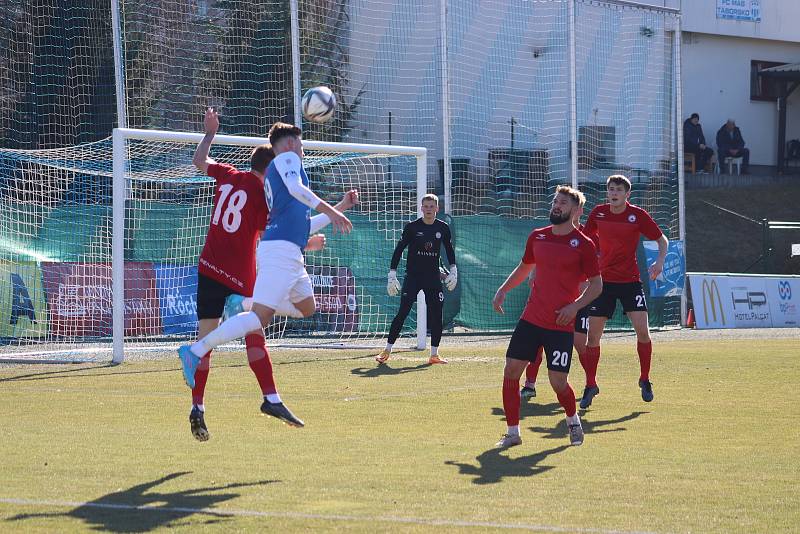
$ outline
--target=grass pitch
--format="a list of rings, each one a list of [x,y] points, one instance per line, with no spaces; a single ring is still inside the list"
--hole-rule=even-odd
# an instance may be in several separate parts
[[[655,402],[642,403],[637,385],[638,371],[634,340],[605,345],[599,375],[601,393],[583,417],[586,439],[582,447],[569,447],[563,412],[542,374],[538,397],[522,408],[522,445],[503,452],[491,448],[505,430],[500,393],[504,346],[472,347],[469,338],[445,338],[443,346],[450,365],[430,367],[423,352],[399,352],[386,367],[377,367],[368,351],[272,350],[276,377],[285,402],[308,424],[296,430],[259,414],[260,395],[243,353],[214,358],[205,401],[211,441],[199,444],[190,436],[188,423],[189,393],[181,378],[177,358],[127,363],[121,366],[19,366],[0,369],[0,472],[0,531],[55,532],[99,530],[117,532],[166,531],[339,531],[445,532],[520,529],[543,532],[795,532],[800,521],[800,433],[796,424],[796,390],[800,367],[796,340],[679,341],[655,344],[653,367]],[[583,373],[575,358],[570,380],[579,395],[583,385]]]

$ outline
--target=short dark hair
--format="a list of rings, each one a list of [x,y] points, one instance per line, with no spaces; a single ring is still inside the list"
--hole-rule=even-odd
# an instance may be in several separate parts
[[[626,192],[631,191],[631,182],[626,176],[619,174],[616,175],[611,175],[607,180],[607,186],[611,184],[619,185],[623,186]]]
[[[699,119],[700,117],[698,113],[692,113],[690,117],[690,120],[695,118]]]
[[[270,144],[263,144],[255,147],[251,155],[251,170],[264,174],[266,169],[275,157],[275,154]]]
[[[290,136],[300,138],[302,134],[302,130],[298,127],[291,124],[280,122],[276,122],[270,129],[268,135],[270,144],[273,146],[282,138]]]

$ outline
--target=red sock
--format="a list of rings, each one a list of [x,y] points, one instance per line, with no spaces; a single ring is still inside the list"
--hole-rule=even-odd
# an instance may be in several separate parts
[[[504,378],[503,385],[503,405],[507,423],[508,426],[516,426],[519,424],[520,414],[520,394],[518,380],[508,379]]]
[[[637,342],[637,348],[640,364],[640,380],[649,380],[649,374],[651,365],[652,349],[652,343],[650,342],[645,343]]]
[[[263,395],[278,393],[274,382],[272,364],[266,346],[264,338],[257,334],[249,334],[245,339],[249,365],[256,377],[262,391]]]
[[[562,391],[556,393],[560,404],[565,410],[567,416],[572,418],[576,413],[576,399],[574,391],[568,382],[566,386]]]
[[[192,390],[192,401],[193,405],[202,405],[204,402],[204,393],[210,369],[210,359],[211,351],[205,354],[195,372],[195,386]]]
[[[535,383],[537,379],[539,370],[542,362],[543,350],[541,346],[537,353],[535,360],[529,364],[526,368],[526,383]]]
[[[600,346],[595,347],[587,347],[584,356],[585,364],[584,368],[586,375],[586,387],[597,386],[596,378],[600,355]]]
[[[579,361],[584,371],[586,371],[588,362],[587,363],[586,353],[586,349],[580,350],[576,348],[576,351],[578,354]]]

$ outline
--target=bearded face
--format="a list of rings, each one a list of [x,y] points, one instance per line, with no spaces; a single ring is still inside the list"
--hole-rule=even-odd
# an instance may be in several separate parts
[[[553,207],[549,215],[549,219],[551,223],[555,225],[564,223],[569,220],[571,216],[571,212],[566,212],[562,211],[559,207]]]

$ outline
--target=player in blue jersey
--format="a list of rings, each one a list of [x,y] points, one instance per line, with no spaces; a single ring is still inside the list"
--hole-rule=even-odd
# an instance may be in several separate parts
[[[310,234],[310,210],[314,209],[327,217],[337,231],[348,234],[352,229],[352,222],[338,210],[318,197],[310,190],[308,177],[302,166],[303,153],[300,128],[289,124],[277,123],[270,129],[269,139],[276,156],[266,170],[264,187],[270,218],[256,253],[258,270],[253,295],[252,311],[240,313],[228,319],[207,335],[193,344],[180,347],[178,351],[186,384],[193,388],[195,371],[203,355],[222,344],[244,336],[249,332],[267,326],[278,309],[289,307],[294,309],[282,310],[285,315],[308,317],[317,311],[312,284],[304,265],[303,252]],[[292,414],[279,399],[265,398],[260,410],[297,428],[305,424]]]

